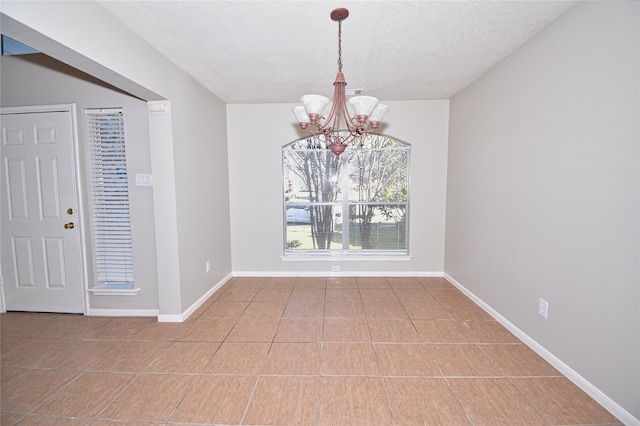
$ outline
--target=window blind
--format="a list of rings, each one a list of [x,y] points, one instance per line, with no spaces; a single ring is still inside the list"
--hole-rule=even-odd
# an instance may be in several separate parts
[[[90,195],[93,251],[96,287],[103,288],[118,288],[129,289],[134,287],[133,260],[127,171],[126,162],[123,113],[120,109],[102,110],[85,110],[88,145],[88,176]]]

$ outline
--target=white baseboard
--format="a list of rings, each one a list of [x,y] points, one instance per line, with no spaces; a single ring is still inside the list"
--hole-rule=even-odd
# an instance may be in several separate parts
[[[640,425],[640,421],[583,377],[541,345],[513,324],[447,273],[444,273],[444,277],[473,301],[523,342],[591,397],[626,425]]]
[[[154,317],[158,316],[158,309],[114,309],[92,308],[88,308],[86,315],[91,316],[108,316],[131,317]]]
[[[413,271],[411,272],[401,271],[342,271],[338,272],[324,271],[237,271],[233,272],[233,277],[444,277],[443,271]]]
[[[224,277],[208,291],[186,310],[181,314],[161,314],[157,315],[158,322],[183,322],[205,302],[210,297],[228,281],[232,278],[233,274],[231,273]]]

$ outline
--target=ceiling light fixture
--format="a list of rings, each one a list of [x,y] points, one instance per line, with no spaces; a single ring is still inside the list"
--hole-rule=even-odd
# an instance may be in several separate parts
[[[381,120],[389,109],[387,105],[379,104],[376,98],[369,96],[354,96],[347,101],[345,90],[347,84],[342,71],[342,60],[341,31],[342,21],[349,16],[349,11],[344,8],[339,8],[332,11],[331,19],[338,22],[338,71],[334,85],[334,97],[330,112],[327,116],[323,116],[323,111],[331,101],[324,96],[313,94],[301,96],[301,101],[304,105],[294,107],[293,110],[301,130],[306,133],[311,134],[325,144],[338,156],[345,150],[347,145],[355,138],[366,133],[374,132],[379,126]],[[347,104],[353,109],[353,115]]]

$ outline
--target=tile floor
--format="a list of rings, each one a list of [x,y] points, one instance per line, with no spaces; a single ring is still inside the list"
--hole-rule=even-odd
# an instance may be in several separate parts
[[[158,323],[152,318],[118,318],[44,314],[10,313],[1,315],[1,425],[131,425],[154,424],[179,425],[197,424],[266,425],[493,425],[620,424],[615,418],[442,278],[233,278],[184,323]]]

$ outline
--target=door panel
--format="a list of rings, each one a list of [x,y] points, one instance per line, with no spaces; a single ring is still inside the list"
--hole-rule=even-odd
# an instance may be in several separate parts
[[[2,114],[2,245],[2,266],[5,288],[5,304],[7,310],[79,313],[84,313],[84,289],[79,228],[74,149],[74,130],[71,110],[32,112],[8,112],[3,109]]]

